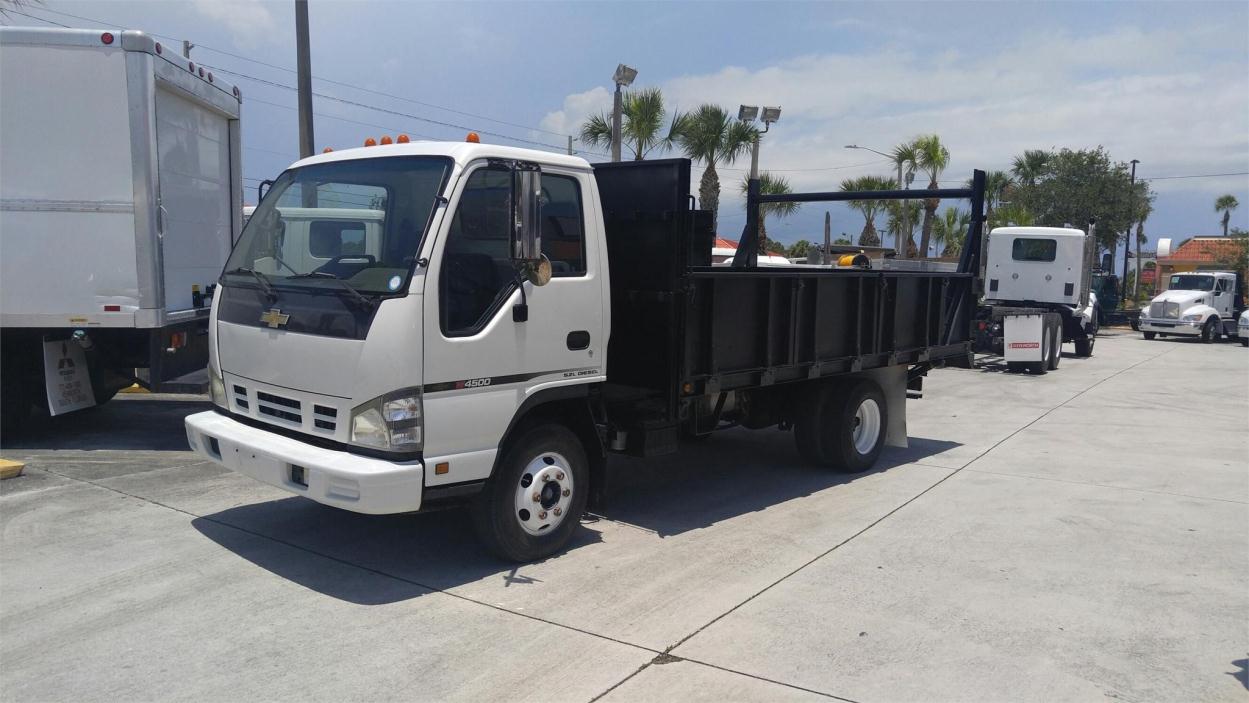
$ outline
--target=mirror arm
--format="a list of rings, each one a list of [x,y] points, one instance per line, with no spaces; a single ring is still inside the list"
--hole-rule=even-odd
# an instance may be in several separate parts
[[[515,281],[521,294],[521,302],[513,306],[512,313],[513,321],[518,323],[528,321],[528,311],[527,298],[524,285],[525,282],[520,270],[517,269]]]

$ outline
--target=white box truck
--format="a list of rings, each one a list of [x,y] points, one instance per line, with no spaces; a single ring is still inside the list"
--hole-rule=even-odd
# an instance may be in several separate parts
[[[241,229],[240,96],[238,89],[140,31],[2,27],[0,31],[0,284],[0,324],[3,418],[10,430],[39,408],[55,415],[99,404],[136,380],[151,388],[207,366],[207,326],[212,288]]]

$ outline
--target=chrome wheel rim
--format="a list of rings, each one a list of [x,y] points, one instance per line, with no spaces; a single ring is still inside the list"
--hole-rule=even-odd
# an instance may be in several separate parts
[[[868,398],[862,401],[856,412],[852,436],[852,440],[857,452],[861,454],[869,454],[877,443],[881,430],[881,414],[879,405],[874,399]]]
[[[516,487],[513,515],[522,529],[528,534],[537,536],[554,531],[566,519],[574,496],[575,486],[569,462],[562,455],[552,452],[543,452],[529,461],[521,474]]]

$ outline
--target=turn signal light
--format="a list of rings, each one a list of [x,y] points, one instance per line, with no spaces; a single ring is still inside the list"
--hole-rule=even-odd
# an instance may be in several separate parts
[[[377,142],[371,137],[365,139],[364,146],[367,147],[376,146]]]
[[[466,137],[466,142],[471,143],[480,143],[480,139],[479,135],[475,132],[469,132]]]
[[[380,143],[382,145],[389,145],[393,143],[393,141],[389,135],[385,135],[381,138]]]
[[[330,153],[334,150],[332,148],[327,146],[323,149],[323,153]]]
[[[406,134],[401,134],[396,138],[397,143],[404,144],[411,142],[409,138]]]

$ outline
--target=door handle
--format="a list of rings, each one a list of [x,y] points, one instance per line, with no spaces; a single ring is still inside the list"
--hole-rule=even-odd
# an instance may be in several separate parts
[[[568,332],[566,342],[568,350],[583,350],[589,347],[591,337],[588,331],[580,330]]]

